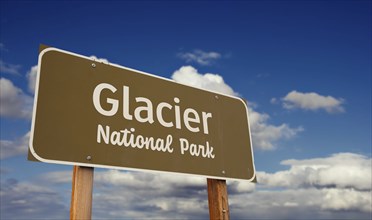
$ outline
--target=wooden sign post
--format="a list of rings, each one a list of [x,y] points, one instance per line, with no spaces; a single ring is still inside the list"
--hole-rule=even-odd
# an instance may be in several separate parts
[[[90,167],[74,166],[73,170],[72,187],[71,205],[70,212],[70,220],[86,220],[91,219],[92,207],[93,180],[94,168]]]
[[[208,192],[208,197],[209,209],[210,219],[213,220],[229,220],[230,218],[228,202],[228,196],[227,191],[226,180],[212,179],[207,178]]]

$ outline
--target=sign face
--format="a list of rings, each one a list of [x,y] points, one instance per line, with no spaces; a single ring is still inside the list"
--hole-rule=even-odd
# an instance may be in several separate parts
[[[36,159],[43,162],[97,167],[171,172],[204,176],[209,178],[254,180],[255,174],[246,103],[241,99],[176,83],[170,80],[113,64],[105,63],[90,58],[53,48],[46,48],[39,53],[39,69],[36,87],[30,146],[30,152]]]

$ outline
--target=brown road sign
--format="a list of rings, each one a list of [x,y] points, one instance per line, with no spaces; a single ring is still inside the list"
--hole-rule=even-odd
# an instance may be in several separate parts
[[[246,103],[242,99],[192,87],[176,83],[170,80],[128,68],[104,62],[55,48],[46,48],[39,53],[39,69],[36,87],[30,146],[30,151],[36,159],[43,162],[84,166],[170,172],[198,175],[211,178],[254,180],[255,172]]]

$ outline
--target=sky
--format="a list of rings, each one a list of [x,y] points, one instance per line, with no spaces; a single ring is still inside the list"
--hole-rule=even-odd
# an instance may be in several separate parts
[[[231,219],[370,219],[372,210],[371,191],[372,180],[371,173],[371,38],[371,1],[364,0],[344,1],[340,0],[264,1],[34,1],[0,1],[0,120],[0,197],[0,219],[69,219],[72,166],[27,161],[27,154],[37,67],[39,45],[43,44],[135,69],[174,80],[180,83],[241,97],[248,100],[249,118],[258,184],[242,181],[227,181]],[[206,179],[198,176],[103,169],[95,169],[92,219],[208,219]]]

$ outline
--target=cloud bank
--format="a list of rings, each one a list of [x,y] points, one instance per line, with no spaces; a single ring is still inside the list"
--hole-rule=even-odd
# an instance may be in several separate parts
[[[288,168],[274,173],[257,172],[258,184],[241,181],[227,181],[228,188],[231,219],[369,219],[372,210],[371,205],[371,158],[359,154],[349,153],[337,153],[327,157],[303,159],[288,159],[281,162],[282,166],[287,164]],[[173,174],[163,174],[147,172],[134,172],[100,169],[96,169],[94,174],[93,219],[121,219],[125,218],[136,219],[209,219],[208,207],[207,184],[205,178]],[[72,170],[45,173],[35,179],[35,182],[20,182],[10,179],[3,182],[1,186],[2,204],[2,217],[8,217],[12,219],[23,219],[39,215],[43,212],[45,218],[52,219],[65,218],[68,214]],[[64,190],[48,187],[57,185],[63,186]]]
[[[258,172],[258,184],[241,181],[228,181],[228,187],[231,217],[235,219],[275,218],[288,219],[298,219],[298,213],[306,219],[319,219],[330,218],[337,219],[350,218],[349,214],[354,218],[366,218],[371,212],[371,158],[362,155],[350,153],[338,153],[328,157],[297,160],[292,159],[281,161],[282,164],[291,165],[288,169],[272,173]],[[95,184],[98,188],[94,197],[97,217],[118,218],[125,216],[132,218],[172,218],[193,219],[208,218],[208,210],[206,180],[202,178],[171,174],[158,174],[139,172],[129,172],[113,170],[98,172],[95,176]],[[334,170],[342,170],[344,175],[339,174]]]
[[[14,219],[18,220],[23,219],[68,219],[69,211],[68,203],[61,202],[65,199],[63,197],[64,192],[59,192],[55,189],[51,188],[40,182],[36,184],[31,182],[20,182],[15,179],[10,179],[4,180],[3,177],[0,186],[1,203],[0,210],[0,219]]]

